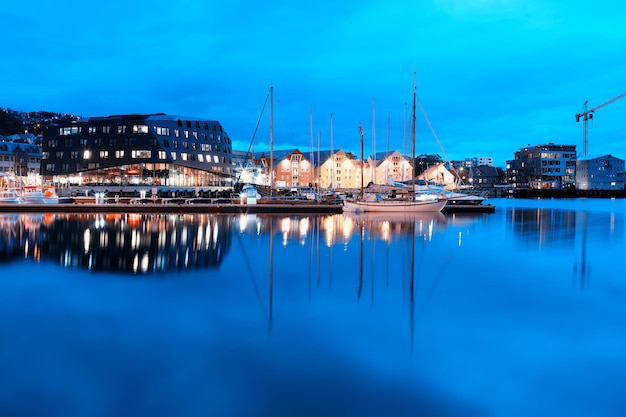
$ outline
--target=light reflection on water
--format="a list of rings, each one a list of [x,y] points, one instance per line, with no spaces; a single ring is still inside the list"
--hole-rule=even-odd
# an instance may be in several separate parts
[[[119,215],[9,215],[0,217],[0,336],[0,367],[7,376],[0,388],[0,415],[176,415],[195,416],[218,415],[342,415],[520,416],[537,415],[602,416],[619,415],[626,405],[620,388],[626,372],[624,324],[626,317],[626,290],[620,260],[624,252],[624,202],[617,200],[497,200],[495,215],[343,215],[323,216]]]

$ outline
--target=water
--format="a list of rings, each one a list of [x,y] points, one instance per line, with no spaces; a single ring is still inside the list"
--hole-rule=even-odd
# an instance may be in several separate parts
[[[497,213],[480,215],[357,216],[83,215],[0,215],[0,370],[0,416],[466,416],[619,416],[626,407],[621,385],[626,375],[626,285],[621,263],[625,250],[624,200],[493,200]]]

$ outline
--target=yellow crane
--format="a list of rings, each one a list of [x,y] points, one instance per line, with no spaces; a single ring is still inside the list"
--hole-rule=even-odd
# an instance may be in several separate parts
[[[587,156],[588,148],[588,121],[593,119],[593,115],[595,111],[612,103],[626,96],[626,92],[625,92],[601,104],[590,109],[587,109],[588,101],[584,102],[583,112],[575,114],[576,122],[579,122],[582,118],[583,124],[583,149],[582,156]]]

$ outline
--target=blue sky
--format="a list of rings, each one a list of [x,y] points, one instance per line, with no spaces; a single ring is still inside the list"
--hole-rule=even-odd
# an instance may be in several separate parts
[[[284,0],[260,2],[245,0],[213,1],[111,1],[98,4],[74,0],[55,2],[36,0],[27,3],[11,2],[3,6],[0,16],[3,23],[2,83],[0,87],[0,106],[17,110],[45,110],[89,116],[157,112],[220,120],[234,141],[234,148],[245,150],[250,143],[270,86],[274,86],[274,149],[296,148],[309,152],[311,113],[315,150],[319,133],[322,149],[329,149],[331,113],[333,148],[360,152],[359,122],[364,126],[366,152],[398,149],[410,154],[410,121],[414,71],[416,71],[418,97],[444,150],[439,147],[421,112],[417,109],[417,152],[445,154],[451,159],[490,155],[500,167],[521,147],[550,142],[575,145],[582,152],[582,124],[575,122],[574,114],[581,111],[585,99],[594,107],[626,91],[626,3],[620,1],[542,0],[382,0],[293,2]],[[609,153],[626,160],[626,98],[598,110],[589,128],[589,154]],[[269,150],[269,109],[265,109],[253,149]]]

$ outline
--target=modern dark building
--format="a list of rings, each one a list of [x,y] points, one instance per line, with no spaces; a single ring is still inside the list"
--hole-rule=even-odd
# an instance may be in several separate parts
[[[515,159],[507,162],[507,175],[508,181],[512,186],[518,188],[547,189],[575,188],[576,164],[577,158],[575,145],[562,145],[549,143],[544,145],[528,146],[515,152]]]
[[[87,118],[76,121],[50,125],[44,132],[41,173],[45,181],[81,185],[138,185],[190,187],[201,187],[210,186],[227,187],[232,185],[232,142],[220,122],[160,114],[147,115],[123,115]]]

